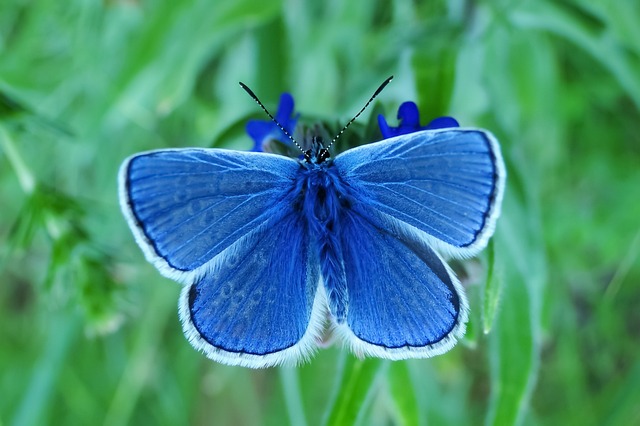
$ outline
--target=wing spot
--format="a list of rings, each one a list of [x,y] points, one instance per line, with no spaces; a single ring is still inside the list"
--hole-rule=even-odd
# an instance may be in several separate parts
[[[224,284],[221,288],[220,292],[222,296],[227,297],[231,295],[232,291],[232,286],[229,284]]]

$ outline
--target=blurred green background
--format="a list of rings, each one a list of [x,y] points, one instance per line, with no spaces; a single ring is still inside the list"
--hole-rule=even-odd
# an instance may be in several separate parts
[[[640,96],[640,4],[637,0],[356,1],[72,0],[2,0],[0,12],[0,425],[62,424],[236,424],[358,424],[640,425]],[[456,265],[464,274],[472,312],[467,337],[451,352],[433,359],[398,362],[356,360],[336,346],[323,351],[301,368],[253,370],[218,365],[195,351],[184,338],[177,317],[178,285],[164,278],[142,258],[117,205],[116,174],[122,159],[135,152],[162,147],[217,146],[248,149],[252,143],[242,130],[247,118],[264,116],[236,82],[246,82],[273,111],[281,92],[291,92],[303,117],[346,122],[386,77],[397,76],[378,101],[392,120],[399,103],[411,99],[420,105],[423,123],[442,114],[454,115],[463,125],[490,128],[500,139],[509,175],[503,211],[492,246],[477,259]]]

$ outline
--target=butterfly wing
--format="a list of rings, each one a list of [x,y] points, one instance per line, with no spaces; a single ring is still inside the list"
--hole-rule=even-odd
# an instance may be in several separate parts
[[[485,246],[494,229],[500,208],[505,176],[504,167],[497,142],[489,132],[472,129],[446,129],[412,133],[350,150],[336,157],[334,163],[353,200],[341,223],[341,245],[347,289],[348,307],[345,322],[335,325],[356,354],[377,356],[389,359],[421,358],[440,354],[450,349],[464,332],[468,314],[467,301],[459,281],[432,247],[460,255],[471,255]]]
[[[425,232],[424,236],[438,249],[455,255],[468,256],[475,254],[484,247],[493,233],[500,208],[504,188],[505,170],[497,141],[489,132],[477,129],[454,128],[450,129],[421,131],[362,146],[340,154],[334,161],[346,183],[352,186],[364,204],[371,206],[383,216],[389,216],[412,228]]]
[[[285,363],[294,363],[307,358],[313,351],[325,317],[326,305],[323,292],[318,292],[319,279],[318,262],[310,248],[308,233],[305,224],[296,213],[290,212],[277,220],[265,223],[247,237],[225,250],[213,263],[210,270],[199,280],[183,288],[180,303],[180,314],[185,334],[194,347],[204,352],[210,359],[227,364],[259,368]]]
[[[165,275],[185,283],[180,300],[180,315],[185,334],[192,345],[217,362],[258,368],[298,360],[310,354],[322,323],[324,305],[322,292],[318,292],[318,264],[309,248],[307,224],[293,207],[295,185],[299,164],[294,160],[280,156],[213,149],[154,150],[125,160],[120,173],[120,199],[123,212],[146,257]]]
[[[366,216],[354,210],[345,215],[341,227],[341,241],[348,296],[348,308],[345,322],[336,325],[337,330],[345,339],[355,354],[359,356],[369,355],[389,359],[424,358],[444,353],[454,346],[457,338],[463,335],[467,318],[467,302],[459,282],[441,259],[421,236],[391,222],[384,227],[378,227]]]
[[[252,232],[261,224],[280,213],[273,210],[292,187],[299,165],[292,159],[267,154],[242,152],[218,149],[174,149],[151,151],[135,155],[125,160],[120,170],[119,181],[120,202],[123,213],[148,261],[155,265],[163,275],[182,282],[191,283],[206,267],[207,263],[236,241]]]

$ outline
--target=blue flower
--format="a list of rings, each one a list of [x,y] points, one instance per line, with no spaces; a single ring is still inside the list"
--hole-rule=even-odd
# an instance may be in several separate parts
[[[420,126],[420,119],[417,105],[413,102],[408,101],[400,105],[397,116],[400,123],[397,127],[390,127],[387,123],[383,115],[378,115],[378,123],[384,139],[415,132],[422,130],[426,130],[455,127],[459,127],[459,123],[452,117],[440,117],[433,120],[426,126]]]
[[[254,140],[254,145],[251,151],[262,152],[273,152],[273,148],[269,145],[275,140],[287,145],[292,145],[291,140],[287,136],[274,122],[270,120],[250,120],[246,126],[246,131],[250,137]],[[275,118],[292,137],[300,114],[293,114],[294,106],[294,101],[292,96],[287,93],[283,93],[280,98],[278,109]]]

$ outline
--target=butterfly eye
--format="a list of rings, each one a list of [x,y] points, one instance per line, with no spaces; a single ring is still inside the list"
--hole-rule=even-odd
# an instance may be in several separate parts
[[[319,155],[318,162],[320,163],[325,161],[330,158],[330,153],[329,153],[328,149],[321,149],[319,153]]]

